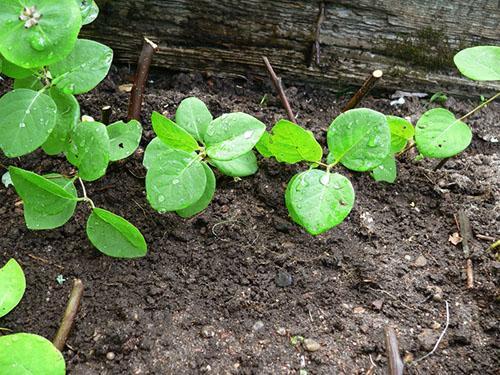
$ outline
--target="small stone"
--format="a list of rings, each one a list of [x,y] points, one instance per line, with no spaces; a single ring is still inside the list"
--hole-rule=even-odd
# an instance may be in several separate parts
[[[372,306],[375,310],[380,311],[382,308],[384,301],[384,299],[379,299],[372,302]]]
[[[303,342],[303,346],[306,351],[313,352],[317,351],[321,348],[320,344],[316,341],[312,339],[305,339]]]
[[[276,285],[279,287],[287,287],[291,285],[293,281],[293,279],[291,275],[287,272],[283,270],[279,270],[277,274],[275,280]]]
[[[431,325],[431,328],[435,330],[439,330],[441,328],[441,324],[437,322],[433,322]]]
[[[428,285],[427,290],[431,295],[432,293],[432,300],[436,302],[441,302],[443,299],[443,292],[441,288],[437,286],[429,286]]]
[[[201,330],[201,336],[205,338],[210,338],[215,336],[215,329],[213,326],[207,325],[205,326],[203,326]]]
[[[418,256],[414,263],[414,266],[417,267],[425,267],[427,263],[427,259],[423,256],[421,255],[419,256]]]
[[[366,311],[365,308],[364,308],[360,306],[359,307],[355,307],[353,310],[353,313],[357,314],[361,314],[365,312]]]
[[[253,325],[252,328],[254,331],[258,331],[262,329],[264,326],[264,322],[263,322],[260,320],[256,321]]]
[[[278,329],[277,327],[276,333],[281,336],[286,336],[287,332],[285,328],[281,327],[279,327]]]
[[[413,362],[414,358],[414,355],[412,353],[408,352],[406,352],[403,358],[403,362],[408,364],[409,363]]]
[[[116,356],[114,352],[108,352],[106,355],[106,359],[110,361],[114,360]]]
[[[439,332],[437,332],[431,329],[425,328],[417,337],[417,339],[420,345],[421,349],[428,351],[432,350],[439,336]]]
[[[410,255],[405,255],[404,258],[405,260],[410,261],[412,260],[410,259],[412,259]]]

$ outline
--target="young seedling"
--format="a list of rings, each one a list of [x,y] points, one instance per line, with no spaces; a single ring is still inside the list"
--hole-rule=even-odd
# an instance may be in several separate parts
[[[146,148],[143,163],[147,169],[146,182],[147,197],[152,207],[161,213],[174,211],[184,218],[190,217],[202,211],[208,206],[214,195],[216,184],[216,179],[211,167],[218,169],[223,174],[235,177],[249,176],[257,171],[257,161],[253,149],[265,130],[265,125],[254,117],[243,113],[230,113],[214,119],[204,103],[196,98],[187,98],[180,103],[175,115],[175,122],[154,111],[152,117],[153,128],[157,136]]]
[[[130,156],[138,147],[142,132],[142,126],[135,120],[128,123],[117,122],[108,126],[95,121],[80,121],[80,107],[74,95],[89,92],[107,76],[114,54],[109,47],[93,41],[77,38],[81,26],[96,19],[99,9],[93,0],[32,0],[27,7],[23,2],[11,0],[0,0],[0,72],[14,79],[14,89],[0,98],[0,148],[7,157],[14,158],[28,154],[41,147],[48,155],[65,154],[69,162],[78,169],[76,177],[69,179],[57,174],[42,176],[14,167],[9,168],[10,177],[16,190],[23,200],[25,210],[24,214],[28,228],[38,230],[56,228],[65,224],[73,215],[77,202],[86,201],[91,205],[92,211],[87,224],[87,233],[94,246],[107,255],[128,258],[143,256],[146,252],[146,245],[139,231],[124,219],[107,211],[97,208],[86,194],[83,181],[94,181],[105,175],[109,163]],[[84,197],[78,197],[73,183],[77,179],[81,182]]]
[[[42,374],[65,375],[65,361],[60,351],[48,340],[41,336],[27,333],[17,333],[3,336],[0,336],[0,374],[10,374],[25,373]],[[26,283],[24,273],[21,267],[14,259],[10,259],[0,270],[0,318],[4,316],[14,309],[23,297],[26,287]],[[18,369],[22,369],[21,373]]]

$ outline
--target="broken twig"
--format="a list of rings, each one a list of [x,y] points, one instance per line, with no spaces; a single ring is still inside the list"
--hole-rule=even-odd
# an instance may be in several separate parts
[[[60,351],[62,351],[65,345],[70,332],[73,326],[75,319],[83,294],[84,287],[82,281],[79,279],[74,279],[73,285],[67,305],[61,324],[59,328],[53,341],[54,346]]]
[[[422,357],[419,358],[412,362],[412,364],[414,364],[423,360],[431,355],[436,351],[444,336],[448,328],[450,319],[449,306],[449,305],[448,301],[445,301],[446,311],[446,322],[445,327],[443,330],[431,352],[430,352]]]
[[[403,373],[404,365],[400,357],[398,343],[396,334],[394,329],[389,326],[385,326],[384,331],[385,335],[386,349],[388,361],[388,375],[402,375]]]
[[[473,288],[473,274],[472,261],[470,258],[471,254],[469,241],[472,237],[472,232],[469,220],[464,210],[460,210],[458,214],[459,225],[460,232],[462,239],[462,246],[466,263],[467,286],[468,290]]]
[[[107,125],[110,123],[110,119],[112,112],[112,107],[108,105],[107,105],[101,108],[101,123],[105,124],[103,125]]]
[[[283,106],[287,113],[288,118],[291,122],[295,123],[296,121],[295,117],[289,103],[284,91],[281,78],[278,77],[274,71],[268,59],[264,55],[263,60],[275,89],[278,93]]]
[[[133,119],[140,120],[140,115],[145,85],[154,53],[158,51],[158,46],[150,40],[144,37],[144,39],[142,50],[139,59],[136,73],[130,97],[128,112],[128,121]]]
[[[351,109],[356,107],[359,103],[366,95],[380,78],[382,77],[383,73],[381,70],[375,70],[366,80],[360,88],[349,101],[342,110],[343,113]]]

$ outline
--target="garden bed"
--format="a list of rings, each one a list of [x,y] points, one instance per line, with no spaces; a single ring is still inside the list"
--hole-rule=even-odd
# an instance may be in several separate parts
[[[499,264],[486,254],[479,255],[491,242],[473,239],[475,288],[467,290],[462,247],[447,240],[457,230],[454,215],[463,208],[470,219],[474,233],[498,238],[500,234],[499,213],[500,159],[498,143],[492,142],[500,138],[500,104],[494,103],[468,119],[474,133],[472,146],[434,172],[435,161],[415,161],[411,152],[399,160],[399,180],[393,185],[374,182],[369,175],[338,169],[350,178],[356,191],[356,203],[346,222],[324,234],[313,238],[288,218],[283,196],[286,183],[300,168],[261,159],[258,174],[239,181],[218,175],[215,199],[205,212],[189,220],[154,211],[146,201],[140,154],[110,166],[108,175],[86,187],[98,207],[109,208],[139,227],[150,247],[147,257],[132,261],[111,259],[98,252],[88,241],[84,230],[88,207],[80,205],[74,218],[61,229],[39,232],[26,229],[16,193],[0,185],[0,264],[14,256],[24,268],[28,286],[25,298],[16,309],[2,320],[2,326],[17,331],[33,332],[51,338],[57,330],[73,277],[81,278],[86,286],[82,306],[64,354],[70,374],[148,374],[173,373],[296,374],[302,367],[311,374],[366,373],[375,362],[375,373],[385,373],[386,363],[383,329],[388,323],[397,329],[401,352],[418,357],[430,352],[446,321],[445,300],[450,303],[450,325],[437,352],[409,369],[409,373],[448,374],[494,374],[498,368],[498,300],[497,281]],[[180,100],[195,95],[204,101],[214,116],[233,111],[245,111],[269,126],[285,115],[269,84],[263,82],[215,78],[155,71],[145,97],[142,119],[145,130],[141,144],[143,148],[153,137],[149,119],[153,110],[172,116]],[[302,126],[312,131],[323,146],[327,127],[348,99],[305,87],[291,87],[286,92]],[[126,117],[128,94],[119,90],[119,85],[128,82],[131,73],[124,67],[114,70],[96,90],[79,98],[83,113],[99,118],[101,106],[112,105],[114,121]],[[402,106],[392,107],[386,93],[377,98],[365,98],[362,106],[403,117],[411,115],[413,124],[426,109],[438,106],[412,97]],[[41,173],[56,171],[69,173],[72,168],[63,157],[52,158],[38,151],[22,158],[2,161]],[[444,106],[460,116],[478,103],[450,98]],[[299,336],[312,339],[321,345],[318,351],[305,351],[305,345],[290,343]],[[60,286],[55,279],[61,274],[68,280]],[[2,95],[11,84],[5,80],[0,89]]]

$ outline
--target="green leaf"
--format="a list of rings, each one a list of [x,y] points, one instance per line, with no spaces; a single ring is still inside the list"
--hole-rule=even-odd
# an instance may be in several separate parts
[[[66,373],[65,362],[61,352],[48,340],[38,335],[25,333],[17,333],[0,337],[0,374],[5,375],[63,375]]]
[[[382,164],[377,167],[371,172],[371,176],[373,177],[375,181],[381,181],[390,183],[394,183],[397,177],[397,172],[395,156],[391,154],[386,158]]]
[[[120,121],[107,126],[107,130],[110,141],[110,160],[113,161],[124,159],[133,154],[138,147],[142,136],[142,126],[137,120],[132,120],[127,123]]]
[[[34,68],[52,64],[60,60],[69,54],[74,46],[81,27],[81,20],[80,9],[74,0],[33,0],[29,2],[14,0],[0,0],[0,51],[5,58],[15,64],[24,68]],[[36,21],[36,25],[32,24]]]
[[[69,138],[70,133],[75,127],[79,121],[80,117],[80,107],[78,102],[74,96],[69,94],[64,93],[56,87],[51,87],[49,94],[54,101],[57,107],[56,124],[48,138],[42,146],[43,150],[49,155],[55,155],[65,151]]]
[[[27,227],[33,230],[41,230],[57,228],[65,224],[73,215],[77,202],[77,192],[72,181],[67,179],[60,175],[54,174],[43,176],[21,169],[14,167],[10,167],[9,172],[16,191],[23,201],[24,205],[24,215]]]
[[[373,169],[382,163],[389,153],[390,149],[390,130],[385,116],[378,112],[364,108],[350,110],[341,114],[333,121],[328,130],[327,137],[328,145],[331,155],[330,159],[339,162],[349,169],[356,171],[367,171]]]
[[[433,94],[429,100],[429,103],[433,103],[434,102],[438,103],[443,104],[447,101],[448,97],[442,92],[437,92]]]
[[[208,126],[205,138],[207,146],[207,155],[213,159],[225,161],[234,159],[250,151],[260,139],[264,133],[266,128],[264,124],[256,118],[244,113],[239,112],[224,115],[212,121]]]
[[[55,126],[56,122],[56,114],[57,110],[56,105],[52,99],[41,91],[38,92],[26,89],[20,89],[6,93],[0,100],[0,148],[2,148],[6,156],[11,158],[27,154],[35,150],[43,144]]]
[[[151,120],[153,128],[156,134],[167,146],[184,151],[191,152],[199,149],[198,143],[188,132],[174,123],[174,122],[157,112],[153,112]]]
[[[268,141],[267,148],[278,161],[293,164],[302,161],[316,162],[321,161],[323,152],[321,147],[314,137],[312,131],[307,131],[301,127],[287,120],[279,120],[271,131],[271,135]]]
[[[1,70],[2,74],[3,74],[11,78],[20,79],[26,78],[33,75],[34,74],[36,70],[30,69],[26,69],[16,65],[7,60],[2,56],[0,54]]]
[[[478,46],[476,47],[467,48],[457,53],[454,57],[455,64],[461,73],[465,76],[473,80],[481,81],[500,80],[500,46]]]
[[[120,258],[135,258],[144,256],[147,252],[147,245],[140,231],[133,225],[123,218],[106,210],[98,208],[94,208],[88,219],[86,231],[91,243],[100,251],[108,256]]]
[[[82,20],[82,24],[85,25],[92,23],[97,17],[99,13],[99,8],[95,1],[93,0],[76,0],[77,3],[80,8],[81,12]]]
[[[199,142],[203,142],[206,132],[208,126],[213,119],[212,115],[204,103],[199,99],[192,96],[181,101],[176,111],[175,120],[178,125],[189,133]]]
[[[295,174],[290,180],[287,186],[285,193],[285,204],[289,213],[289,215],[295,223],[299,224],[300,226],[304,227],[301,220],[297,214],[297,213],[291,203],[292,201],[292,190],[293,189],[287,187],[290,187],[294,184],[294,181],[301,175],[299,174]]]
[[[104,124],[97,122],[81,122],[76,127],[71,136],[71,143],[66,151],[66,156],[71,163],[79,169],[78,175],[84,180],[89,181],[97,180],[105,174],[109,162],[110,154],[110,143],[108,133]]]
[[[353,188],[349,180],[340,174],[324,172],[316,169],[313,169],[299,174],[298,173],[297,178],[293,178],[288,185],[285,197],[287,207],[291,208],[290,213],[293,220],[303,227],[312,235],[318,235],[332,228],[341,223],[345,219],[352,209],[355,196]]]
[[[244,177],[252,175],[257,172],[258,168],[257,161],[256,157],[253,151],[251,151],[235,159],[227,161],[211,160],[210,159],[210,163],[214,165],[221,173],[228,176],[237,177]]]
[[[36,91],[42,90],[44,86],[42,82],[38,77],[34,76],[28,76],[30,77],[19,79],[15,79],[14,81],[13,88],[14,90],[23,89],[28,89]]]
[[[414,134],[414,130],[413,126],[410,122],[405,119],[399,117],[393,116],[386,116],[387,121],[390,129],[391,136],[391,140],[390,153],[394,154],[399,152],[403,150],[406,146],[408,141],[413,138]]]
[[[269,158],[273,156],[272,152],[269,149],[269,144],[271,136],[269,132],[264,132],[264,133],[257,144],[255,146],[258,152],[264,157]]]
[[[437,158],[445,158],[453,156],[465,150],[469,145],[472,139],[472,133],[469,127],[464,123],[456,119],[453,113],[443,108],[432,109],[424,113],[417,123],[415,131],[415,141],[419,152],[426,157]]]
[[[108,47],[95,41],[83,39],[79,39],[70,55],[63,60],[49,67],[51,73],[54,78],[52,83],[66,93],[71,94],[80,94],[85,93],[91,90],[95,87],[105,78],[109,71],[113,58],[113,51]]]
[[[0,318],[6,315],[16,307],[23,297],[26,287],[26,282],[24,273],[21,267],[15,259],[10,259],[0,270]]]
[[[146,177],[146,184],[147,198],[153,208],[159,212],[176,211],[189,207],[200,199],[205,190],[207,179],[205,171],[201,162],[194,156],[187,152],[180,150],[176,150],[172,152],[161,154],[149,168]]]
[[[143,164],[146,169],[150,169],[152,165],[159,164],[159,160],[163,155],[171,152],[175,152],[176,150],[168,146],[162,141],[157,137],[149,143],[145,150],[144,155]]]
[[[216,184],[216,179],[214,174],[210,167],[206,163],[202,163],[206,176],[206,186],[201,198],[193,204],[181,210],[176,211],[178,215],[184,218],[188,218],[193,216],[201,212],[206,209],[212,200],[215,192]]]

